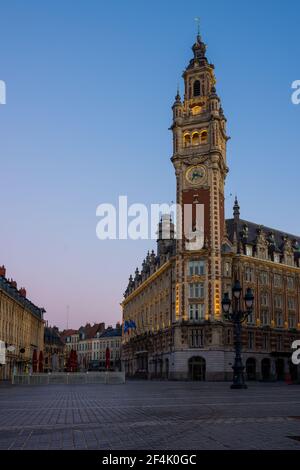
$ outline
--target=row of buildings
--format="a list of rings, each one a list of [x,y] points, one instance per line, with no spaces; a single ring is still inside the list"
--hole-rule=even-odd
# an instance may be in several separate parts
[[[255,297],[254,308],[243,328],[243,354],[248,379],[282,379],[287,375],[296,380],[300,379],[299,367],[291,362],[292,342],[300,337],[300,237],[258,224],[241,218],[239,203],[235,200],[232,217],[225,219],[224,202],[225,181],[228,172],[226,119],[216,88],[214,65],[209,62],[206,56],[206,47],[199,34],[192,48],[193,56],[183,73],[184,87],[183,100],[178,92],[172,107],[173,117],[171,128],[173,136],[173,153],[171,159],[174,168],[176,184],[176,202],[182,209],[176,224],[186,228],[191,236],[176,237],[176,228],[168,215],[162,217],[158,233],[157,252],[148,253],[141,266],[129,280],[122,303],[123,311],[123,322],[134,322],[136,327],[123,334],[122,360],[128,376],[163,377],[171,379],[222,380],[231,379],[234,359],[234,342],[233,325],[222,315],[222,298],[225,292],[231,294],[233,282],[240,280],[245,294],[247,288],[252,288]],[[203,212],[202,227],[197,221],[197,209],[201,205]],[[192,208],[188,217],[183,208],[187,205]]]
[[[68,370],[71,351],[75,352],[76,364],[72,367],[78,371],[97,370],[105,369],[109,363],[109,369],[121,369],[121,344],[122,330],[119,323],[115,328],[110,326],[106,329],[104,322],[92,325],[88,324],[79,328],[79,330],[67,330],[60,332],[57,327],[50,327],[44,319],[45,310],[36,306],[28,299],[25,288],[18,289],[16,281],[6,278],[6,270],[3,265],[0,269],[0,380],[9,380],[13,374],[29,373],[35,371],[52,372]]]

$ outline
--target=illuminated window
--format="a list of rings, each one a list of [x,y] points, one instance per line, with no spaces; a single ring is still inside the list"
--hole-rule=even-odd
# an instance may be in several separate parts
[[[200,139],[201,143],[206,143],[207,141],[208,134],[207,130],[203,130],[200,135]]]
[[[184,137],[184,143],[185,147],[189,146],[191,143],[191,138],[189,134],[185,134]]]
[[[198,132],[194,132],[192,136],[192,144],[195,145],[199,145],[200,141],[199,134]]]
[[[193,95],[196,96],[200,96],[200,82],[201,81],[197,80],[194,82],[193,89]]]

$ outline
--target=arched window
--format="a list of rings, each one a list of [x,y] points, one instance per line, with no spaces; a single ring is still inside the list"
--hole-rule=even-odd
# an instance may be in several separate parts
[[[198,132],[194,132],[192,136],[192,144],[195,145],[199,145],[200,141],[199,137],[199,133]]]
[[[191,142],[191,140],[190,133],[189,135],[188,133],[184,135],[184,146],[186,147],[190,146]]]
[[[208,134],[207,130],[202,130],[200,135],[200,139],[201,143],[206,143],[207,141]]]
[[[193,85],[193,93],[194,97],[196,96],[200,96],[200,81],[198,80],[196,80]]]

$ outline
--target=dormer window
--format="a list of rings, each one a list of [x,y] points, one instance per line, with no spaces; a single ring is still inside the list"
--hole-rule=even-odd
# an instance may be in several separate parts
[[[276,263],[280,263],[280,255],[278,253],[274,253],[274,262]]]
[[[194,82],[193,89],[193,95],[194,97],[199,96],[200,96],[200,82],[201,81],[197,80]]]
[[[246,253],[246,256],[253,256],[253,247],[250,245],[246,245],[246,251],[245,249]]]

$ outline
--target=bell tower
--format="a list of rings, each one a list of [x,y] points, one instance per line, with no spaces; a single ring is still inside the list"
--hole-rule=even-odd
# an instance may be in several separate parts
[[[182,209],[180,216],[182,237],[177,239],[176,252],[176,296],[175,321],[191,320],[191,304],[196,311],[201,313],[201,319],[212,320],[221,319],[221,247],[225,233],[224,198],[224,187],[226,175],[228,170],[226,162],[226,146],[228,138],[226,134],[226,120],[215,87],[216,83],[214,71],[214,65],[209,63],[206,57],[206,47],[199,33],[192,48],[193,56],[183,73],[184,85],[184,97],[182,101],[178,90],[172,109],[173,113],[173,122],[171,128],[173,135],[173,154],[171,160],[175,168],[176,182],[176,193],[177,203]],[[183,232],[186,223],[190,225],[190,232],[195,232],[195,240],[200,227],[202,234],[197,243],[191,244]],[[201,283],[202,297],[191,299],[190,283]],[[202,208],[204,225],[197,228],[197,205]],[[198,262],[204,266],[204,270],[194,272],[190,268],[192,262]],[[185,208],[188,204],[191,208],[191,215],[188,221]]]

